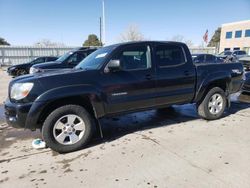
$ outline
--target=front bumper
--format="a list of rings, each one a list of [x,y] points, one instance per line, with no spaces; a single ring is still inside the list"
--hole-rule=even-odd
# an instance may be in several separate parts
[[[26,127],[26,123],[27,117],[32,105],[32,103],[23,104],[19,104],[13,103],[8,99],[7,99],[4,104],[5,112],[6,122],[13,127],[18,128],[24,128]]]
[[[9,69],[5,72],[7,72],[9,76],[16,76],[16,69]]]

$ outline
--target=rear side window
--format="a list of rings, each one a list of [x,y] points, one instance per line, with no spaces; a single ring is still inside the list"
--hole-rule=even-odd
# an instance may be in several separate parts
[[[246,55],[246,52],[244,51],[240,51],[239,50],[238,55]]]
[[[45,60],[48,62],[49,61],[54,61],[58,58],[54,57],[49,57]]]
[[[132,46],[126,47],[121,51],[118,59],[120,60],[122,68],[125,70],[136,70],[147,69],[151,67],[150,49],[149,46],[144,45],[142,46]]]
[[[160,45],[156,47],[156,53],[155,51],[156,57],[156,61],[160,67],[169,66],[174,66],[179,65],[185,63],[185,55],[184,57],[183,49],[179,46],[177,46],[168,44],[166,45]]]

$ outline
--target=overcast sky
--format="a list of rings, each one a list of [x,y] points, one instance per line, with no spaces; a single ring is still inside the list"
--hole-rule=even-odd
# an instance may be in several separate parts
[[[209,32],[209,38],[211,37],[215,29],[225,23],[244,20],[250,20],[250,0],[239,0],[235,1],[223,0],[170,0],[105,0],[106,6],[106,34],[107,44],[117,43],[120,35],[130,24],[136,24],[145,37],[152,40],[165,40],[170,39],[176,35],[182,35],[187,39],[191,40],[197,45],[201,44],[202,38],[207,28]],[[90,33],[99,34],[99,18],[102,13],[101,0],[28,0],[0,0],[0,37],[4,38],[13,45],[32,45],[36,42],[42,39],[49,39],[54,42],[61,42],[71,46],[80,46]]]

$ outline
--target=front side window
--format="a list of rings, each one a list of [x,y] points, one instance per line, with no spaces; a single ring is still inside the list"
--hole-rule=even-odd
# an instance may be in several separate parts
[[[196,62],[203,63],[204,63],[205,59],[205,56],[203,55],[199,55],[197,58]]]
[[[63,55],[56,60],[57,61],[62,62],[69,58],[74,52],[70,51],[71,52],[68,52]]]
[[[232,32],[226,32],[226,39],[228,39],[232,38]]]
[[[242,31],[240,30],[238,31],[236,31],[235,34],[235,38],[241,38],[242,34]]]
[[[144,45],[142,46],[133,46],[125,47],[119,54],[118,60],[119,58],[121,65],[121,66],[123,70],[136,70],[147,69],[151,67],[151,59],[150,50],[149,46]]]
[[[49,57],[48,56],[47,61],[54,61],[58,59],[55,57]]]
[[[73,64],[77,64],[85,57],[80,53],[77,52],[75,53],[69,57],[67,62]]]
[[[43,58],[38,58],[34,60],[33,59],[32,64],[37,64],[45,62],[45,59]]]
[[[179,65],[185,63],[185,57],[182,48],[179,46],[168,44],[166,45],[160,45],[156,47],[156,53],[155,51],[156,57],[156,61],[157,63],[160,67],[165,66],[174,66]]]
[[[246,30],[245,31],[245,37],[250,37],[250,29]]]

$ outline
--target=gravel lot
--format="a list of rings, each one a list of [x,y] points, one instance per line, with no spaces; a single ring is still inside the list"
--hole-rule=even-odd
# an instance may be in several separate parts
[[[3,106],[0,107],[0,187],[6,188],[29,187],[97,187],[191,187],[203,187],[233,187],[246,188],[250,187],[250,103],[250,96],[234,96],[232,106],[222,119],[209,122],[198,118],[193,105],[175,106],[173,111],[162,113],[152,110],[109,119],[102,119],[105,138],[93,140],[89,147],[80,151],[68,154],[60,155],[48,149],[36,150],[31,147],[32,138],[41,137],[39,132],[31,132],[27,130],[18,130],[7,126],[3,119]],[[11,78],[0,69],[0,104],[2,104],[7,95],[7,85]]]

